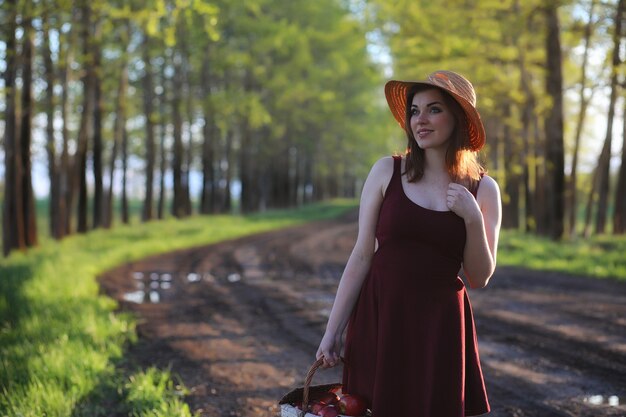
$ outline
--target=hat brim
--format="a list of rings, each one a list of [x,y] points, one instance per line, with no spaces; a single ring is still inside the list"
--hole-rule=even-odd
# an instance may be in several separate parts
[[[484,146],[486,139],[486,133],[480,115],[476,109],[471,103],[461,96],[451,91],[429,82],[419,81],[415,82],[411,81],[405,81],[391,80],[386,83],[385,88],[385,95],[390,109],[394,117],[403,129],[405,129],[405,118],[407,94],[410,89],[414,86],[420,85],[434,87],[446,92],[456,100],[462,108],[466,116],[468,133],[469,149],[473,151],[478,151]]]

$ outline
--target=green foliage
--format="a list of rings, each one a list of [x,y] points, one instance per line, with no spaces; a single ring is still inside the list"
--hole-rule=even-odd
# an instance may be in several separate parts
[[[498,255],[498,264],[547,271],[552,271],[601,278],[613,278],[626,281],[626,259],[623,255],[626,251],[626,236],[595,236],[589,239],[582,239],[571,241],[557,242],[533,235],[510,231],[502,231]]]
[[[354,207],[355,201],[347,200],[305,207],[300,210],[272,212],[248,217],[232,216],[193,217],[183,221],[171,220],[119,227],[110,231],[100,230],[56,242],[51,240],[25,254],[15,253],[0,262],[0,415],[42,416],[101,415],[102,403],[110,400],[112,395],[119,396],[122,406],[143,416],[189,415],[179,395],[170,393],[175,387],[165,373],[153,369],[126,379],[114,365],[123,358],[125,346],[135,340],[135,320],[127,314],[114,314],[117,303],[99,293],[96,276],[115,266],[151,255],[214,242],[316,219],[330,218]]]
[[[131,376],[124,386],[126,394],[125,398],[132,417],[163,417],[176,415],[182,417],[191,415],[188,405],[183,402],[182,398],[185,393],[184,387],[179,385],[175,385],[169,373],[158,370],[154,368],[150,368],[145,372],[141,372]]]

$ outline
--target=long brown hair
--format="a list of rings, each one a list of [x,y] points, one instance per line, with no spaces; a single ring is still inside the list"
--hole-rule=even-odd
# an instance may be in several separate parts
[[[465,114],[462,108],[453,97],[443,90],[436,87],[416,85],[408,90],[406,99],[405,120],[405,130],[407,137],[406,164],[405,171],[409,182],[415,182],[421,179],[424,173],[425,155],[424,150],[418,146],[410,126],[412,100],[416,93],[432,89],[438,89],[442,94],[444,102],[453,115],[455,122],[455,126],[451,134],[446,154],[445,162],[452,180],[463,185],[472,191],[476,189],[478,182],[485,171],[478,160],[478,152],[469,150],[469,141],[467,131],[467,122]]]

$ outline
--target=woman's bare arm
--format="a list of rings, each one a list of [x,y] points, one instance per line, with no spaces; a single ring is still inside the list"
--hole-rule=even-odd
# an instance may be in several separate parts
[[[334,366],[338,361],[342,345],[342,336],[360,291],[363,282],[368,272],[375,249],[375,233],[380,207],[383,200],[385,189],[393,173],[393,160],[390,156],[381,159],[374,164],[367,178],[362,191],[359,213],[359,229],[356,243],[348,260],[339,284],[324,336],[316,354],[317,358],[324,357],[324,366]]]

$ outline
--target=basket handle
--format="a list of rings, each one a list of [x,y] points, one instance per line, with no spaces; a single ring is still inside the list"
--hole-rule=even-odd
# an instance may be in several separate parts
[[[310,383],[311,384],[313,376],[317,370],[317,369],[321,367],[324,362],[324,358],[321,357],[315,361],[310,368],[305,378],[303,389],[302,405],[302,409],[299,414],[299,417],[303,417],[308,410],[309,394]],[[341,361],[345,363],[344,357],[340,357]]]

